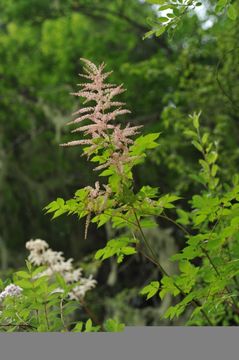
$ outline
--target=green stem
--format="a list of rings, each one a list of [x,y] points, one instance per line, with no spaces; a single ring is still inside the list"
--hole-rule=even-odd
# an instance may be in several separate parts
[[[227,241],[225,245],[228,253],[229,260],[232,261],[231,253],[230,252],[230,248],[228,243]],[[236,286],[239,286],[238,280],[236,276],[233,276],[233,281],[234,281]]]
[[[60,304],[60,315],[63,327],[66,332],[68,332],[68,329],[66,325],[64,320],[63,307],[63,299],[61,299]]]
[[[177,223],[177,222],[170,218],[164,213],[164,215],[157,215],[160,217],[167,220],[172,223],[185,233],[186,235],[190,235],[190,233],[181,225]]]
[[[79,301],[81,302],[80,303],[85,311],[88,315],[93,321],[96,324],[100,326],[101,331],[104,331],[104,328],[102,324],[98,319],[94,313],[92,311],[87,305],[83,299]]]
[[[44,310],[46,321],[48,332],[50,330],[49,321],[47,311],[47,307],[45,301],[44,304]]]
[[[211,265],[219,278],[222,279],[222,277],[219,271],[214,263],[211,258],[207,250],[201,246],[201,249],[206,256]],[[237,309],[237,303],[233,297],[231,297],[233,303],[235,308],[233,309]],[[229,286],[225,286],[225,288],[229,295],[231,295],[231,292],[229,288],[227,287]]]
[[[141,251],[142,255],[143,255],[149,260],[157,266],[163,275],[168,276],[170,276],[169,275],[165,269],[162,266],[155,258],[155,255],[153,250],[147,240],[142,229],[141,225],[136,212],[134,208],[132,206],[133,211],[138,227],[139,231],[146,246],[148,248],[152,255],[152,257],[148,255]],[[206,313],[202,308],[201,311],[203,315],[211,327],[213,324],[210,319]],[[197,300],[195,299],[190,302],[196,307],[202,307],[202,304]],[[186,296],[186,295],[184,291],[174,282],[174,285],[185,298]]]
[[[144,242],[146,246],[150,252],[152,254],[153,258],[157,258],[156,253],[155,255],[154,251],[147,240],[142,229],[141,225],[136,212],[134,208],[132,207],[134,215],[136,220],[137,226]],[[167,275],[165,271],[161,266],[160,264],[157,265],[161,268],[161,272],[166,275]]]
[[[32,283],[32,287],[34,294],[34,300],[37,305],[37,298],[35,292],[35,287],[36,289],[35,284],[32,274],[32,271],[30,271],[30,274]],[[39,310],[37,309],[35,309],[36,315],[36,317],[38,325],[39,327]]]
[[[19,327],[25,329],[27,328],[36,329],[34,326],[26,323],[27,324],[23,323],[25,324],[0,324],[0,327]]]

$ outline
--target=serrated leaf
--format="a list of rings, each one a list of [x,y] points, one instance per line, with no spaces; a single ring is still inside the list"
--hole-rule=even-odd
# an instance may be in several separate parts
[[[147,298],[145,299],[149,300],[152,297],[159,291],[160,283],[157,281],[152,281],[152,282],[143,288],[140,292],[141,295],[147,295]]]

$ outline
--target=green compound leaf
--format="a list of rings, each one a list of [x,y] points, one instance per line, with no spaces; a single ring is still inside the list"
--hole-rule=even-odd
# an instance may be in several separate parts
[[[154,296],[159,290],[160,284],[158,281],[152,281],[152,282],[143,288],[140,292],[141,295],[147,295],[146,299],[148,300]]]

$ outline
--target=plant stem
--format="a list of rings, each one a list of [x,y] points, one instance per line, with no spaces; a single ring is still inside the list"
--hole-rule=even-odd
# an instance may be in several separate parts
[[[140,223],[139,219],[136,212],[134,208],[132,207],[134,215],[136,220],[137,226],[144,242],[146,246],[150,252],[152,254],[153,258],[157,258],[156,253],[155,255],[154,251],[147,240],[145,236],[141,226]],[[162,265],[158,264],[159,267],[161,267],[161,272],[166,275],[167,275],[165,271],[161,266]]]
[[[61,299],[60,304],[60,313],[61,319],[63,326],[64,329],[67,333],[68,331],[68,329],[66,325],[64,320],[63,307],[63,299]]]
[[[34,300],[37,305],[37,298],[35,294],[35,287],[36,289],[35,284],[32,274],[32,270],[30,273],[32,284],[32,286],[34,294]],[[37,309],[35,309],[36,316],[38,325],[39,327],[39,310]]]
[[[46,321],[48,332],[50,329],[49,322],[48,318],[47,309],[46,303],[44,301],[44,310]]]
[[[81,300],[80,301],[80,302],[85,311],[93,321],[96,324],[100,326],[101,331],[104,331],[104,328],[102,324],[98,319],[94,313],[92,311],[87,305],[83,299]]]
[[[219,271],[214,263],[211,258],[207,250],[201,246],[202,251],[203,251],[211,265],[215,271],[217,275],[220,279],[222,279],[221,275]],[[237,303],[233,297],[231,297],[234,307],[234,309],[235,311],[236,309],[238,313],[237,306],[238,308]],[[229,295],[231,295],[231,292],[229,288],[227,287],[229,286],[225,286],[225,288]]]
[[[164,212],[163,215],[158,215],[158,216],[171,222],[181,230],[187,235],[191,235],[190,234],[187,230],[188,229],[186,229],[175,221],[169,217],[168,217]]]
[[[225,245],[228,253],[229,259],[231,262],[232,260],[231,253],[230,252],[230,248],[228,243],[227,241]],[[233,276],[233,281],[234,281],[236,286],[239,286],[238,280],[236,276],[237,275]]]
[[[146,254],[141,250],[140,249],[141,254],[146,258],[156,265],[165,276],[169,276],[169,275],[161,265],[155,260]],[[202,308],[201,311],[203,315],[211,327],[213,324],[206,313]],[[190,302],[196,307],[200,307],[203,305],[197,300],[195,299]],[[174,286],[179,290],[181,294],[185,297],[187,296],[181,288],[174,282]]]
[[[141,252],[145,257],[157,266],[163,275],[168,276],[170,276],[169,275],[165,269],[162,266],[155,258],[155,255],[153,250],[147,240],[145,236],[139,221],[138,217],[134,208],[132,208],[140,233],[145,244],[150,251],[153,257],[149,256],[142,251]],[[203,315],[211,327],[213,324],[206,313],[202,308],[201,311]],[[202,304],[197,300],[195,299],[190,302],[196,307],[202,307]],[[174,285],[185,298],[186,296],[186,295],[184,291],[174,282]]]
[[[0,324],[0,327],[14,327],[27,328],[36,329],[34,326],[26,323],[27,324],[23,323],[25,324]]]

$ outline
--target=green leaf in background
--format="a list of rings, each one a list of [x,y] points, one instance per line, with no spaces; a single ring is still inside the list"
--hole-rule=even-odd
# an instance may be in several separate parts
[[[141,295],[147,295],[146,299],[148,300],[154,296],[159,290],[160,284],[158,281],[152,281],[152,282],[143,288],[140,292]]]
[[[228,17],[232,20],[233,20],[233,21],[237,19],[238,15],[238,6],[237,8],[236,4],[231,4],[228,8],[227,13]]]
[[[117,257],[117,262],[120,263],[123,261],[124,256],[134,255],[136,253],[136,249],[133,247],[129,245],[132,243],[136,243],[135,239],[127,238],[129,237],[123,237],[122,235],[122,237],[108,241],[106,247],[103,248],[98,250],[95,255],[95,259],[100,260],[104,260],[116,255]]]

